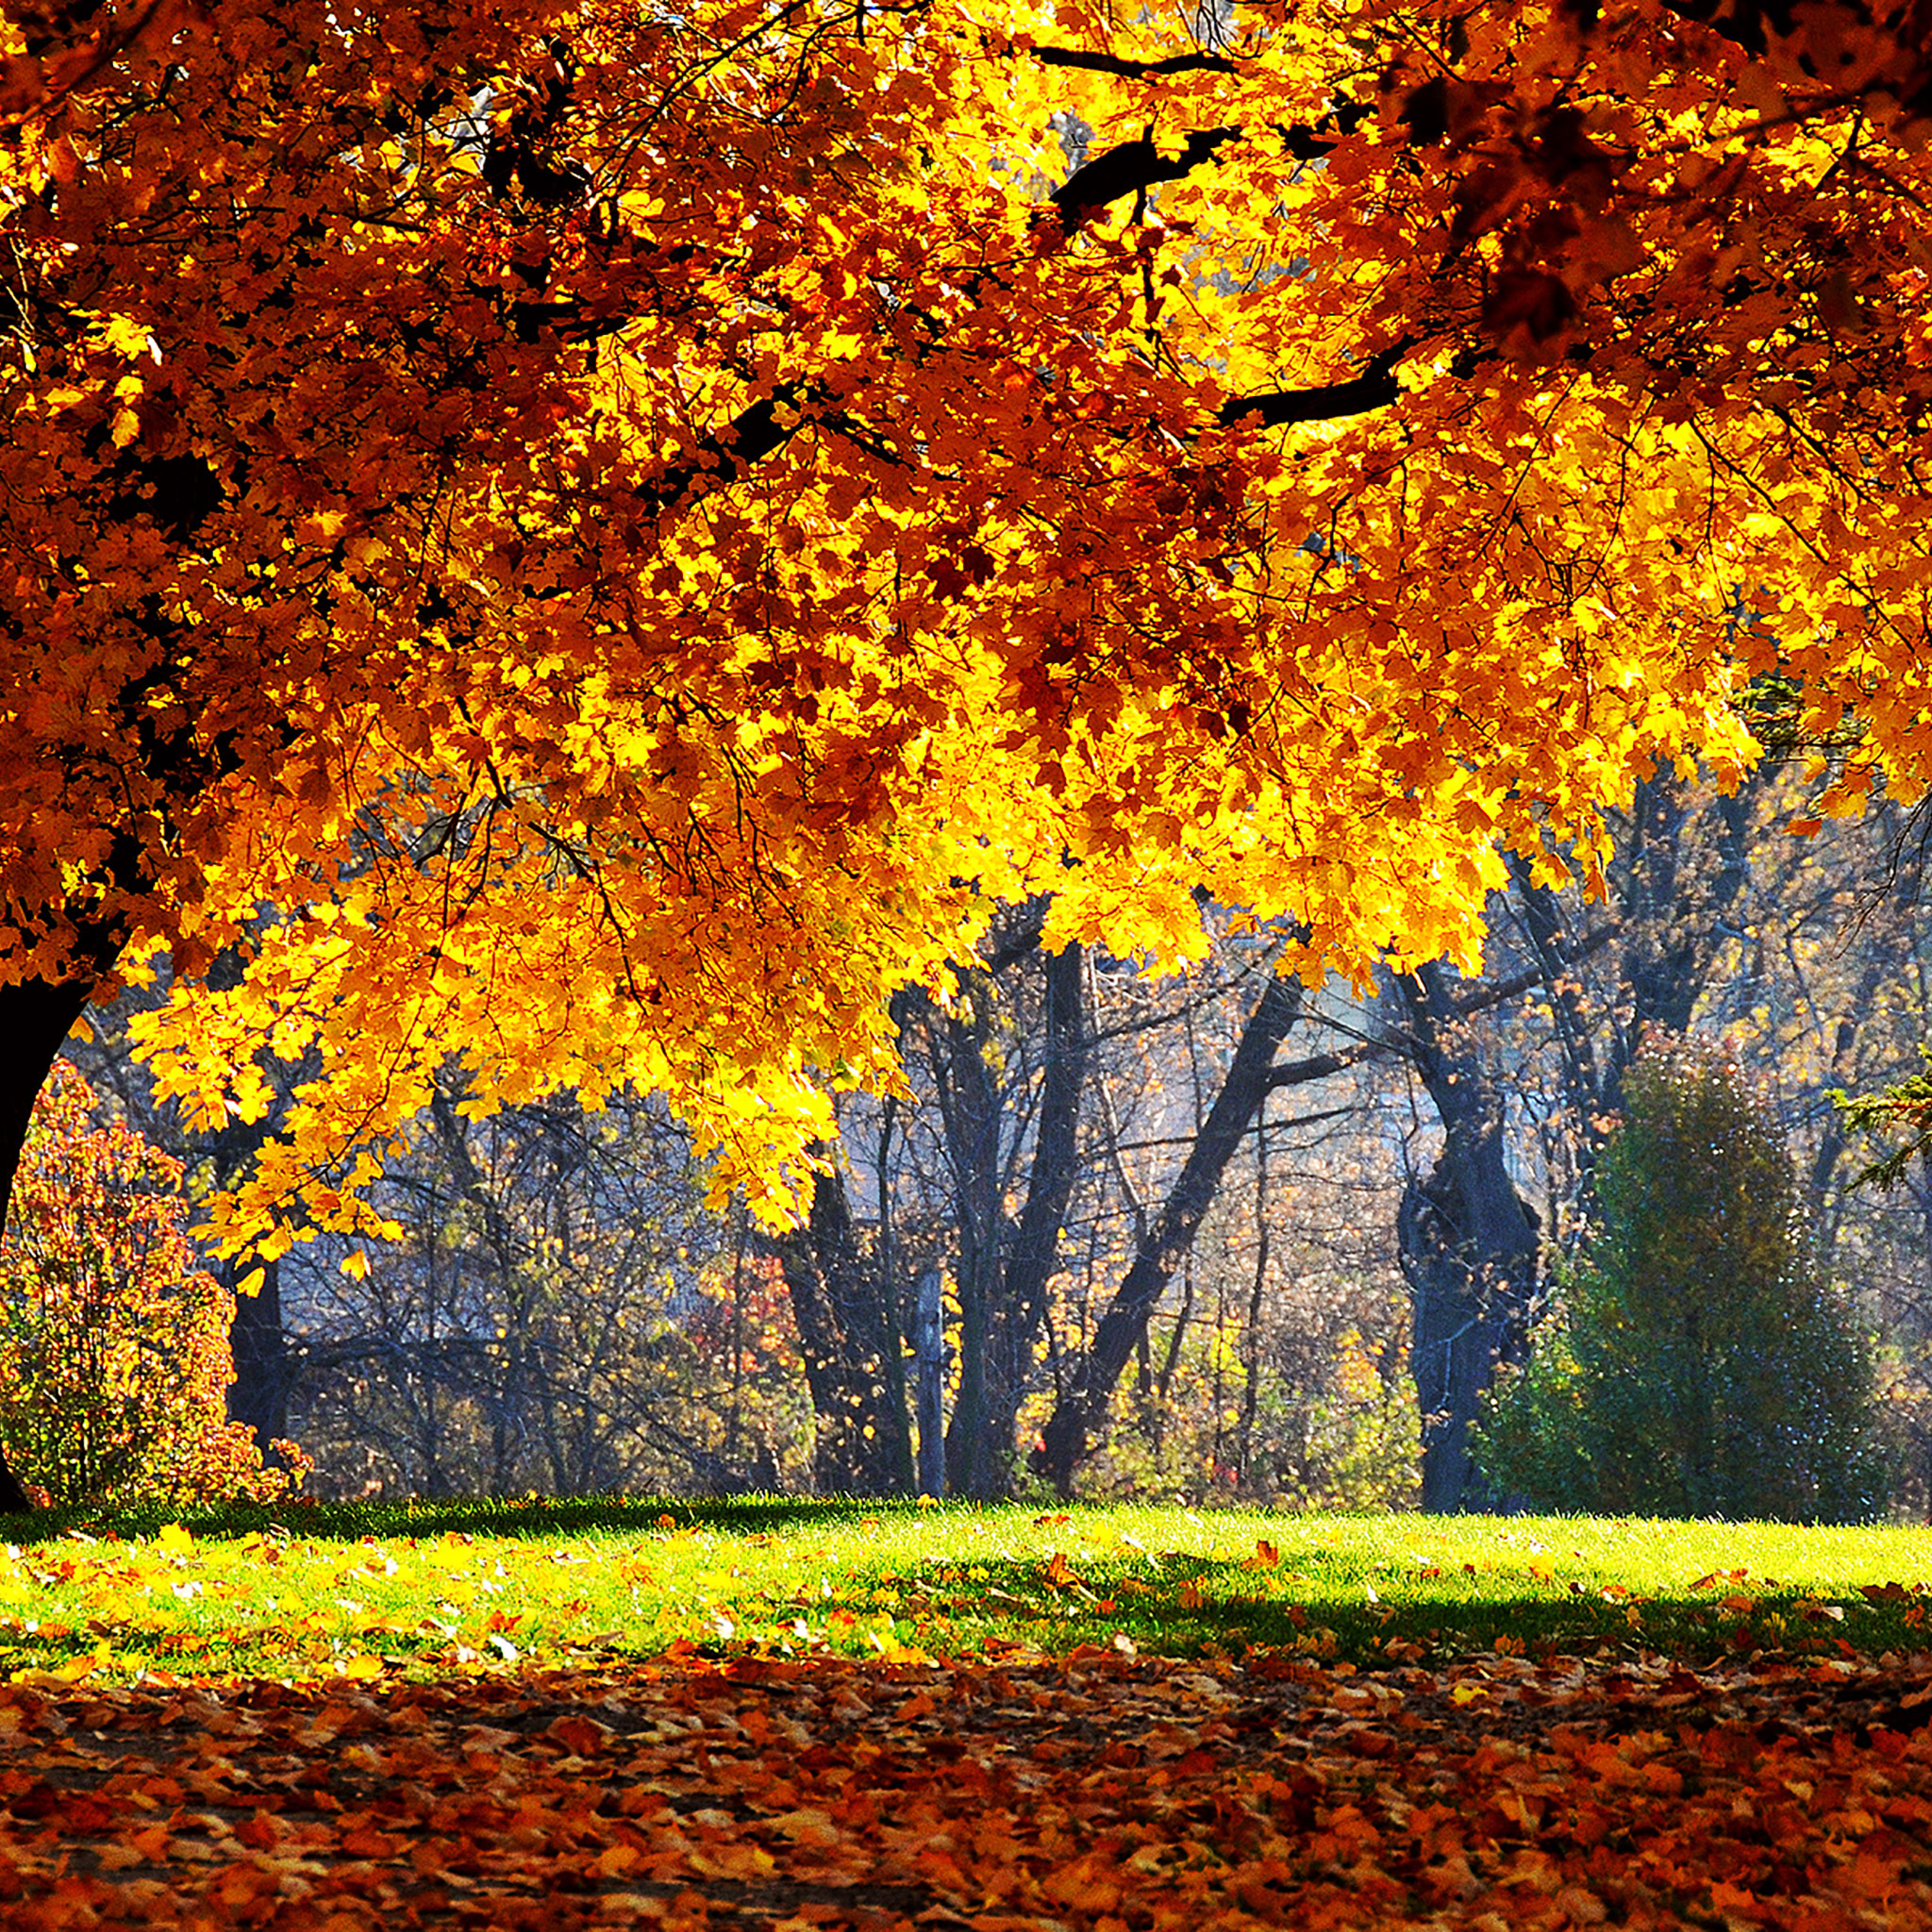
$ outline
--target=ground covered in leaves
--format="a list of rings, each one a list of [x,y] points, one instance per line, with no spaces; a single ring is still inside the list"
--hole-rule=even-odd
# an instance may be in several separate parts
[[[1174,1662],[1092,1652],[919,1666],[831,1658],[706,1660],[440,1680],[84,1684],[40,1676],[0,1687],[0,1921],[18,1925],[562,1926],[976,1928],[976,1932],[1130,1932],[1254,1926],[1771,1925],[1800,1932],[1932,1924],[1932,1655],[1869,1661],[1739,1657],[1709,1665],[1498,1656],[1373,1674],[1295,1658]]]

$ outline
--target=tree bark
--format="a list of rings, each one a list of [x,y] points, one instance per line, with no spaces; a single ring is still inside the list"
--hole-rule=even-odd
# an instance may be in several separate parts
[[[1467,1434],[1498,1361],[1515,1349],[1523,1333],[1538,1277],[1540,1241],[1536,1217],[1515,1189],[1507,1167],[1503,1098],[1487,1066],[1457,1031],[1459,1020],[1443,969],[1432,963],[1396,983],[1408,1026],[1411,1056],[1443,1125],[1444,1146],[1427,1179],[1410,1182],[1398,1214],[1400,1249],[1413,1304],[1413,1367],[1423,1424],[1422,1507],[1430,1513],[1455,1513],[1484,1502],[1471,1457]]]
[[[921,1494],[938,1498],[944,1493],[946,1481],[943,1393],[945,1356],[943,1326],[942,1279],[938,1268],[927,1269],[920,1278],[914,1337],[917,1360],[918,1485]]]
[[[1296,1077],[1311,1078],[1339,1069],[1340,1062],[1326,1057],[1295,1068],[1277,1068],[1274,1058],[1303,1009],[1303,988],[1297,980],[1272,975],[1243,1029],[1223,1085],[1161,1208],[1138,1244],[1136,1255],[1102,1318],[1091,1345],[1063,1388],[1044,1434],[1041,1466],[1061,1497],[1071,1496],[1074,1472],[1087,1455],[1120,1376],[1146,1334],[1148,1322],[1215,1197],[1226,1166],[1271,1090]]]
[[[225,1264],[223,1276],[237,1299],[229,1335],[234,1373],[225,1402],[228,1419],[248,1424],[264,1457],[273,1457],[272,1442],[287,1438],[291,1365],[282,1321],[278,1262],[243,1255]],[[209,1150],[218,1186],[229,1186],[275,1134],[273,1113],[255,1123],[235,1121],[215,1136]],[[241,1291],[238,1282],[258,1270],[261,1281],[253,1296]],[[224,961],[230,973],[239,973],[239,965],[227,955]]]
[[[895,1324],[888,1334],[876,1282],[859,1247],[840,1170],[818,1174],[808,1224],[779,1239],[778,1251],[798,1327],[817,1425],[813,1473],[820,1494],[904,1495],[912,1486],[911,1444],[902,1399],[894,1405],[883,1357],[885,1349],[900,1347]]]
[[[1090,1055],[1084,1010],[1084,960],[1081,947],[1070,943],[1044,960],[1044,1053],[1024,1201],[1017,1220],[1008,1219],[1001,1132],[1002,1102],[987,1065],[984,1027],[949,1020],[941,1104],[959,1208],[962,1372],[959,1396],[947,1440],[948,1488],[955,1493],[991,1502],[1008,1494],[1014,1472],[1018,1409],[1034,1369],[1034,1351],[1045,1324],[1048,1287],[1058,1265],[1059,1241],[1077,1167],[1077,1130]],[[1013,958],[1038,945],[1037,923]]]
[[[95,983],[90,979],[55,982],[35,979],[0,987],[0,1238],[4,1238],[8,1211],[35,1098],[44,1083],[67,1036],[88,1004]],[[25,1513],[36,1506],[0,1451],[0,1513]]]
[[[261,1282],[254,1295],[236,1291],[236,1307],[230,1333],[235,1376],[228,1390],[226,1408],[229,1420],[244,1423],[253,1430],[258,1446],[265,1457],[273,1456],[272,1443],[287,1438],[290,1363],[282,1320],[277,1260],[259,1264]],[[245,1261],[229,1267],[230,1284],[256,1266]]]

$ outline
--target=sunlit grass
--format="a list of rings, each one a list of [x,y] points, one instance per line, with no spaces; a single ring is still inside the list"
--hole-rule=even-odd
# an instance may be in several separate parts
[[[1252,1651],[1370,1666],[1490,1650],[1708,1657],[1763,1650],[1830,1657],[1923,1649],[1932,1530],[1546,1518],[1344,1517],[1143,1507],[1048,1510],[757,1500],[703,1505],[606,1501],[253,1509],[183,1520],[43,1518],[0,1558],[0,1671],[370,1675],[689,1654],[929,1656],[1104,1650],[1245,1656]]]

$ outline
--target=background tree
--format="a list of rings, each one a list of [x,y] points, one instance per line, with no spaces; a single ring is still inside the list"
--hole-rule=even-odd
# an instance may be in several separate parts
[[[1148,1324],[1174,1273],[1188,1255],[1229,1166],[1272,1091],[1340,1072],[1342,1062],[1331,1054],[1282,1065],[1275,1057],[1302,1012],[1304,989],[1298,981],[1265,972],[1221,1082],[1157,1211],[1139,1226],[1132,1257],[1081,1351],[1072,1355],[1058,1374],[1057,1399],[1041,1433],[1041,1469],[1062,1497],[1072,1494],[1074,1476],[1126,1366],[1144,1344]]]
[[[1045,955],[1040,942],[1047,906],[1038,900],[1003,929],[996,924],[984,964],[969,972],[944,1011],[921,1002],[958,1235],[955,1278],[960,1314],[958,1391],[946,1435],[948,1487],[953,1492],[990,1500],[1008,1492],[1016,1470],[1018,1414],[1037,1370],[1037,1352],[1047,1328],[1050,1287],[1060,1267],[1063,1232],[1079,1167],[1079,1136],[1091,1055],[1085,951],[1074,943]],[[1008,979],[1005,1014],[995,983],[1004,968]]]
[[[802,1485],[811,1444],[797,1339],[777,1269],[740,1213],[708,1211],[690,1164],[689,1141],[651,1103],[622,1097],[595,1115],[558,1099],[467,1120],[451,1093],[420,1119],[374,1196],[403,1234],[378,1245],[323,1240],[298,1248],[283,1264],[293,1367],[291,1420],[320,1466],[315,1486],[327,1493],[562,1494],[667,1490],[719,1493]]]
[[[799,1226],[780,1236],[776,1246],[801,1345],[813,1414],[813,1482],[819,1493],[874,1495],[912,1494],[915,1479],[904,1359],[905,1311],[890,1245],[889,1215],[882,1211],[869,1250],[855,1225],[843,1171],[826,1151],[827,1167],[814,1180],[810,1209]]]
[[[1491,904],[1491,941],[1481,977],[1466,981],[1432,962],[1388,982],[1392,1022],[1382,1041],[1409,1063],[1441,1133],[1427,1167],[1407,1176],[1397,1226],[1413,1307],[1415,1372],[1423,1415],[1423,1506],[1432,1510],[1479,1507],[1487,1500],[1470,1457],[1468,1435],[1496,1364],[1514,1358],[1547,1268],[1587,1211],[1598,1146],[1621,1103],[1623,1076],[1646,1028],[1683,1029],[1733,949],[1750,821],[1765,801],[1697,790],[1661,774],[1638,784],[1628,808],[1608,813],[1616,842],[1598,898],[1552,891],[1519,859]],[[1546,1198],[1541,1211],[1524,1191],[1541,1164]],[[1542,1024],[1524,1028],[1524,1007],[1533,1006]]]
[[[281,1467],[265,1467],[248,1426],[226,1419],[232,1297],[202,1269],[186,1231],[180,1164],[124,1126],[98,1126],[90,1116],[95,1098],[79,1075],[66,1069],[45,1089],[29,1126],[7,1239],[0,1246],[0,1437],[13,1468],[58,1502],[117,1505],[277,1498],[299,1480],[308,1459],[281,1442]]]
[[[1527,1364],[1503,1383],[1481,1429],[1476,1459],[1493,1483],[1539,1507],[1593,1512],[1842,1522],[1868,1520],[1883,1510],[1890,1488],[1868,1350],[1846,1297],[1820,1273],[1795,1166],[1762,1102],[1749,1094],[1737,1063],[1719,1047],[1653,1036],[1624,1077],[1625,1116],[1606,1141],[1598,1163],[1591,1223],[1584,1244],[1560,1273],[1557,1306],[1535,1330]]]
[[[1411,1348],[1422,1428],[1422,1507],[1449,1512],[1484,1504],[1467,1442],[1469,1423],[1497,1362],[1515,1353],[1539,1283],[1541,1268],[1539,1220],[1509,1172],[1503,1091],[1471,1038],[1446,974],[1431,963],[1393,982],[1403,1025],[1402,1043],[1441,1125],[1441,1147],[1426,1176],[1411,1176],[1399,1209],[1398,1239],[1413,1309]]]

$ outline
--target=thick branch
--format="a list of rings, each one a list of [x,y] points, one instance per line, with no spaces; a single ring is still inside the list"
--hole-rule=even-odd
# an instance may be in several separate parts
[[[1103,207],[1161,182],[1179,179],[1214,157],[1220,148],[1241,138],[1244,130],[1238,125],[1191,132],[1179,155],[1162,155],[1153,141],[1144,139],[1115,146],[1080,168],[1049,198],[1069,233]]]
[[[1142,139],[1114,147],[1080,167],[1050,198],[1069,233],[1103,207],[1164,181],[1178,179],[1217,158],[1221,149],[1248,131],[1239,125],[1191,132],[1179,155],[1162,155],[1153,141]],[[1323,158],[1375,111],[1370,103],[1344,103],[1311,125],[1276,126],[1274,130],[1289,156],[1303,162]],[[1094,65],[1111,61],[1114,57],[1062,55],[1058,64]],[[1150,64],[1149,72],[1170,71],[1173,62]],[[1136,63],[1121,63],[1119,70],[1108,65],[1103,71],[1132,71]],[[1051,59],[1058,50],[1035,50],[1042,59]],[[1208,57],[1174,57],[1188,63],[1199,63]]]
[[[1034,56],[1044,64],[1104,73],[1125,78],[1152,79],[1191,72],[1207,72],[1232,75],[1239,71],[1236,62],[1224,57],[1202,54],[1177,55],[1155,61],[1136,60],[1113,55],[1048,46],[1033,48]]]
[[[1283,1088],[1310,1082],[1343,1071],[1349,1062],[1333,1054],[1323,1054],[1274,1068],[1268,1075],[1265,1083],[1266,1091],[1271,1092]]]
[[[724,484],[737,480],[748,467],[781,449],[805,425],[802,406],[821,395],[817,385],[795,379],[779,385],[771,395],[748,407],[724,430],[703,439],[691,459],[667,470],[647,493],[644,507],[658,516],[677,507],[694,485],[702,481]]]
[[[1359,375],[1343,381],[1303,389],[1231,398],[1219,408],[1219,420],[1225,425],[1257,413],[1266,427],[1335,419],[1392,406],[1402,394],[1394,375],[1395,364],[1415,345],[1413,338],[1406,337],[1372,357]]]

